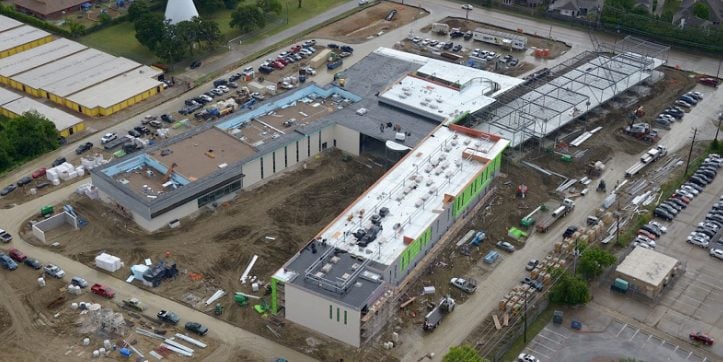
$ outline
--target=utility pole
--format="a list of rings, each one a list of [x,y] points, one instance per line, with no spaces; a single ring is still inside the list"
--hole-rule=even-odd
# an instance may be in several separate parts
[[[691,158],[694,144],[697,133],[697,128],[694,128],[693,131],[694,131],[690,148],[686,164],[685,172],[684,173],[684,177],[687,175]]]
[[[723,59],[719,59],[718,70],[717,68],[716,79],[720,78],[719,77],[721,68],[721,62],[723,62]]]
[[[575,242],[573,252],[573,276],[576,276],[576,264],[578,256],[578,240],[579,239],[575,238]]]
[[[723,121],[723,113],[718,116],[718,126],[716,130],[715,139],[717,142],[718,140],[718,135],[720,130],[721,124]]]
[[[524,323],[523,336],[523,343],[527,345],[527,318],[528,302],[527,304],[528,297],[528,293],[526,290],[525,294],[524,305],[524,312],[523,319]]]
[[[618,197],[617,201],[616,210],[616,244],[620,246],[620,233],[621,235],[620,228],[621,213],[620,210],[620,200]]]

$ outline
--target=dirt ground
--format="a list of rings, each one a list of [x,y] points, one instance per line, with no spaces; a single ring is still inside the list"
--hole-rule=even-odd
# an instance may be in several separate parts
[[[570,50],[570,47],[564,43],[540,36],[536,34],[528,34],[524,33],[524,29],[508,29],[494,26],[487,24],[455,17],[447,17],[438,22],[449,24],[450,28],[460,28],[462,32],[473,31],[478,28],[482,28],[522,35],[527,37],[528,41],[528,49],[534,48],[549,49],[550,51],[549,59],[553,59]],[[511,54],[522,57],[528,50],[520,51],[511,50]],[[427,28],[426,26],[423,30],[431,30],[431,25]],[[478,41],[477,44],[483,44]]]
[[[11,361],[86,361],[90,359],[93,351],[103,347],[103,340],[108,339],[114,344],[119,345],[124,338],[136,348],[146,353],[159,347],[158,341],[132,332],[135,327],[141,327],[161,333],[175,333],[168,329],[161,328],[157,323],[118,307],[115,302],[89,294],[86,289],[79,297],[66,292],[64,282],[53,278],[46,278],[46,286],[41,289],[35,281],[41,273],[24,265],[19,265],[16,271],[0,270],[3,275],[0,281],[0,345],[3,355],[2,360]],[[89,315],[70,308],[72,302],[82,302],[100,303],[103,308],[110,308],[117,312],[122,312],[127,326],[125,337],[100,331],[94,328],[88,328]],[[201,359],[213,353],[217,347],[209,338],[203,338],[210,347],[195,350],[194,357]],[[183,360],[179,355],[169,354],[165,360],[176,361]],[[87,337],[91,340],[89,346],[82,346],[82,340]],[[119,359],[119,354],[115,351],[108,358]],[[49,306],[58,297],[63,298],[62,302]],[[18,306],[9,309],[10,305]]]
[[[314,32],[309,36],[327,39],[331,39],[346,43],[353,44],[362,43],[374,37],[412,22],[428,15],[427,12],[417,7],[401,5],[402,4],[383,1],[344,19],[338,21],[328,26]],[[391,10],[397,10],[397,14],[391,22],[384,19]]]
[[[155,262],[168,256],[177,262],[180,273],[176,279],[166,281],[157,288],[146,288],[153,292],[212,314],[212,310],[201,303],[218,289],[226,290],[230,295],[219,300],[224,308],[222,319],[323,360],[346,358],[359,353],[358,357],[363,358],[374,351],[353,351],[322,337],[306,338],[311,334],[299,327],[293,327],[280,320],[259,315],[252,309],[254,303],[243,307],[232,302],[233,291],[255,294],[270,301],[265,292],[264,283],[270,281],[270,276],[304,244],[386,171],[362,158],[343,161],[340,152],[330,152],[307,162],[307,167],[279,177],[256,189],[242,193],[233,201],[221,204],[214,211],[205,211],[193,221],[183,220],[180,228],[149,235],[136,227],[134,223],[101,204],[81,197],[74,198],[71,202],[80,216],[90,222],[80,231],[63,228],[49,232],[49,243],[59,242],[60,246],[52,250],[92,266],[95,256],[102,251],[118,256],[126,265],[113,275],[124,280],[130,275],[130,265],[141,264],[146,257]],[[250,275],[255,276],[262,286],[260,293],[252,292],[250,284],[242,285],[239,279],[254,254],[260,256]],[[268,324],[280,333],[283,338],[276,338],[267,328]],[[25,240],[32,240],[26,229]]]

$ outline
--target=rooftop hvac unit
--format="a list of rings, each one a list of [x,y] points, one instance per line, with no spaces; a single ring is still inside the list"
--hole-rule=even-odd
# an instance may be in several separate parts
[[[438,157],[438,159],[440,162],[446,159],[447,157],[447,155],[445,154],[440,154]]]
[[[321,269],[324,273],[329,273],[333,267],[334,266],[330,263],[326,263]]]
[[[471,142],[472,141],[468,138],[466,138],[463,140],[463,144],[465,145],[469,145]]]
[[[322,278],[326,275],[322,272],[320,271],[314,274],[314,276],[318,278]]]
[[[351,275],[348,273],[344,273],[340,278],[345,281],[349,279]]]
[[[452,148],[452,146],[450,145],[445,145],[443,148],[445,152],[450,152]]]
[[[451,171],[448,171],[445,173],[445,177],[449,179],[450,178],[453,176],[453,171],[449,170]]]
[[[425,101],[428,103],[432,102],[432,99],[428,97],[427,98],[426,96]]]
[[[368,271],[363,271],[360,276],[365,279],[376,282],[380,282],[381,280],[381,275]]]
[[[458,145],[458,141],[455,139],[454,138],[451,142],[452,146],[456,146]]]
[[[399,193],[395,198],[396,201],[402,201],[404,197],[404,194],[403,193]]]
[[[430,173],[433,169],[433,166],[430,164],[429,164],[425,166],[424,170],[426,173]],[[429,183],[429,180],[428,181]]]
[[[458,159],[459,160],[455,160],[455,163],[456,167],[461,167],[462,161]]]
[[[444,169],[448,168],[450,164],[448,160],[447,162],[445,159],[445,161],[441,163],[440,167],[443,169]]]
[[[435,169],[434,174],[438,176],[439,175],[443,172],[443,169],[440,167],[439,167]]]
[[[336,256],[332,256],[334,257],[330,258],[330,262],[334,264],[337,264],[339,262],[340,258]]]
[[[438,193],[437,192],[438,188],[435,186],[433,186],[429,188],[428,192],[430,195]]]
[[[426,186],[430,186],[434,184],[434,180],[431,178],[426,181]]]
[[[435,100],[439,103],[443,103],[443,99],[442,98],[438,98]]]
[[[430,164],[434,167],[436,167],[439,163],[440,161],[441,163],[441,159],[437,158],[439,159],[432,159],[430,160]]]
[[[406,96],[411,96],[412,94],[413,93],[409,91],[405,91],[402,93]]]
[[[354,263],[351,267],[352,270],[357,270],[360,266],[360,264],[358,263]]]
[[[420,207],[424,204],[424,201],[420,198],[415,201],[415,207],[419,208]]]
[[[381,207],[379,211],[379,215],[383,218],[387,216],[390,212],[389,208],[385,207]]]
[[[411,186],[406,186],[403,191],[403,192],[405,195],[410,193],[413,189],[413,187]]]
[[[430,195],[428,194],[422,194],[421,198],[423,201],[427,201],[429,199]]]

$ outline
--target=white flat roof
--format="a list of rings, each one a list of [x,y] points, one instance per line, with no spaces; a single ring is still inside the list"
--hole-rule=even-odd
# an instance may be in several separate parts
[[[18,99],[22,97],[24,97],[23,96],[11,91],[4,88],[0,88],[0,106]]]
[[[72,76],[87,69],[91,68],[114,59],[115,57],[95,49],[89,48],[89,49],[79,52],[59,60],[25,72],[13,77],[14,80],[37,89],[43,88],[46,85],[52,84],[58,81]]]
[[[478,161],[469,156],[463,156],[463,152],[473,152],[475,156],[492,160],[503,151],[509,142],[496,136],[490,135],[475,137],[453,131],[445,126],[440,126],[353,203],[317,236],[334,246],[385,265],[391,265],[408,245],[404,243],[404,238],[417,239],[444,210],[445,195],[456,196],[489,165],[491,161]],[[362,249],[356,245],[357,239],[351,234],[360,228],[366,228],[371,225],[370,216],[377,213],[383,207],[389,208],[389,214],[381,220],[382,230],[375,240]],[[364,218],[359,218],[360,211]]]
[[[96,66],[74,74],[74,75],[43,87],[46,91],[59,96],[64,97],[84,89],[141,66],[141,64],[126,58],[118,57],[109,61]]]
[[[33,99],[28,97],[23,97],[9,103],[2,105],[2,107],[16,114],[20,115],[29,111],[35,111],[44,116],[54,123],[58,131],[68,128],[83,121],[83,120],[65,112],[48,106]]]
[[[0,76],[10,77],[17,74],[54,61],[88,48],[82,44],[63,38],[56,40],[14,55],[0,59]]]
[[[14,28],[24,25],[23,23],[9,17],[4,16],[0,14],[0,32],[3,32],[8,30]]]
[[[662,284],[664,280],[676,266],[679,262],[675,258],[668,256],[653,250],[637,247],[620,263],[616,269],[617,272],[625,276],[636,279],[645,283],[656,287]]]
[[[0,32],[0,51],[4,51],[45,37],[51,35],[47,32],[27,25]]]
[[[146,66],[142,66],[129,72],[122,74],[79,92],[71,95],[66,98],[76,103],[88,108],[100,107],[105,108],[112,106],[147,90],[157,86],[161,86],[163,84],[155,78],[164,72],[156,68]]]
[[[422,66],[413,74],[407,75],[379,95],[381,101],[404,109],[416,114],[439,121],[450,119],[465,112],[474,112],[494,102],[494,95],[507,90],[524,82],[524,80],[448,62],[438,60],[380,47],[377,53],[407,61],[418,63]]]

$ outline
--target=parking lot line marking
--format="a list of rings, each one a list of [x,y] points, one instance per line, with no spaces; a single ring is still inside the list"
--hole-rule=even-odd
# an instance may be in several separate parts
[[[689,352],[689,354],[686,358],[686,359],[690,359],[691,355],[692,357],[693,352],[691,352],[693,351]]]
[[[552,358],[535,350],[529,347],[526,348],[531,352],[533,352],[530,354],[542,356],[543,357],[549,360]]]
[[[677,352],[677,351],[679,348],[680,347],[676,345],[675,349],[674,349],[673,353]]]
[[[552,339],[546,336],[545,336],[541,333],[537,335],[543,338],[559,345],[562,345],[562,343]]]
[[[568,337],[564,335],[551,330],[547,328],[544,328],[543,331],[551,333],[560,337],[564,339],[567,339]]]
[[[544,344],[539,341],[537,341],[536,343],[535,341],[535,345],[536,349],[538,346],[550,351],[554,353],[555,351],[556,353],[557,349],[552,348]]]
[[[617,338],[627,326],[627,324],[624,324],[622,328],[620,330],[616,335]]]
[[[633,339],[640,331],[638,328],[633,335],[629,340],[632,341]]]
[[[649,341],[652,337],[653,339],[653,337],[652,333],[651,336],[650,334],[646,341]]]

